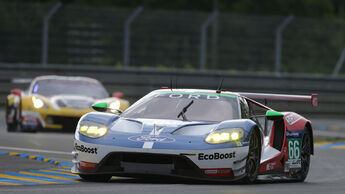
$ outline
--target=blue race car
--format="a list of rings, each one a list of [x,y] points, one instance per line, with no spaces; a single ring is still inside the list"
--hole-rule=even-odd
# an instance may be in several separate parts
[[[317,95],[308,96],[246,93],[236,93],[217,90],[185,89],[160,89],[152,92],[140,99],[124,112],[117,114],[105,112],[110,109],[106,103],[93,104],[93,108],[100,112],[93,112],[86,114],[80,119],[75,134],[72,172],[78,174],[85,180],[98,181],[108,181],[112,176],[137,177],[145,175],[173,176],[196,179],[224,181],[231,181],[240,180],[247,183],[253,183],[259,175],[272,174],[297,180],[303,182],[309,172],[310,156],[313,152],[313,139],[311,122],[294,112],[277,112],[268,107],[253,100],[251,98],[281,100],[311,101],[313,105],[317,106]]]

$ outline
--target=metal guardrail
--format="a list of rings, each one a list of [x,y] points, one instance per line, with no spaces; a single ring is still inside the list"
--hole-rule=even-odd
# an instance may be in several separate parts
[[[0,104],[4,105],[6,95],[14,88],[20,88],[24,89],[29,85],[24,83],[12,83],[12,78],[32,78],[42,75],[57,75],[86,76],[95,78],[103,82],[109,92],[122,91],[129,100],[133,102],[147,93],[162,86],[169,86],[173,78],[173,87],[184,88],[196,88],[217,89],[220,79],[224,78],[223,88],[231,91],[242,92],[255,92],[310,95],[314,93],[319,93],[319,108],[313,108],[310,103],[298,102],[270,101],[268,105],[277,110],[289,110],[304,114],[323,117],[342,118],[345,116],[345,79],[335,78],[306,76],[282,74],[280,79],[273,75],[265,75],[242,73],[226,73],[217,71],[209,72],[168,71],[156,70],[143,70],[131,68],[125,69],[118,69],[106,67],[53,65],[42,68],[39,64],[35,65],[30,65],[0,64]]]

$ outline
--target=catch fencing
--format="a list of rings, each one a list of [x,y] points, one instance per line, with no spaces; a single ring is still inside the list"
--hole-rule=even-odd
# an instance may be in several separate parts
[[[345,21],[338,19],[301,18],[293,16],[276,16],[242,15],[215,12],[211,13],[190,11],[177,11],[155,10],[139,7],[134,9],[115,7],[92,7],[49,3],[33,4],[0,1],[0,62],[7,63],[39,63],[43,66],[48,66],[52,64],[98,65],[124,68],[129,67],[164,69],[207,70],[220,70],[230,72],[248,72],[285,73],[307,73],[331,75],[345,74],[345,68],[342,67],[345,59]]]

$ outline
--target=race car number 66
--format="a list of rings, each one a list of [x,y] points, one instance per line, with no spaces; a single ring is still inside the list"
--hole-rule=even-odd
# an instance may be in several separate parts
[[[288,139],[288,147],[289,153],[288,151],[289,156],[288,154],[289,159],[300,159],[301,151],[301,139]]]

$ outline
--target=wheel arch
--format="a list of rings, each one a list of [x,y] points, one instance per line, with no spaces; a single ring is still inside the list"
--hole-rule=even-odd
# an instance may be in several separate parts
[[[260,135],[260,144],[262,145],[264,139],[264,135],[262,131],[263,130],[259,130],[261,129],[256,125],[255,124],[252,128],[251,133],[256,130]]]
[[[310,135],[311,143],[310,147],[311,145],[311,154],[314,155],[314,146],[313,135],[313,131],[312,126],[310,122],[306,122],[305,127],[308,131]]]
[[[259,174],[262,151],[263,145],[262,147],[263,139],[263,133],[257,125],[255,123],[250,129],[249,134],[248,132],[249,140],[249,149],[246,163],[245,168],[245,176],[241,181],[246,184],[250,184],[254,182],[257,178]],[[256,154],[254,153],[257,151],[251,151],[252,137],[257,137],[256,133],[260,134],[259,135],[258,139],[259,141],[260,148],[258,148],[258,157],[253,158]],[[255,145],[254,149],[256,147]]]
[[[260,159],[263,152],[263,148],[264,136],[262,129],[261,131],[259,127],[258,126],[257,124],[256,126],[256,124],[252,126],[250,131],[248,135],[249,136],[248,141],[249,142],[250,142],[250,138],[252,135],[253,131],[257,131],[260,136],[260,147],[261,145],[260,154]]]

